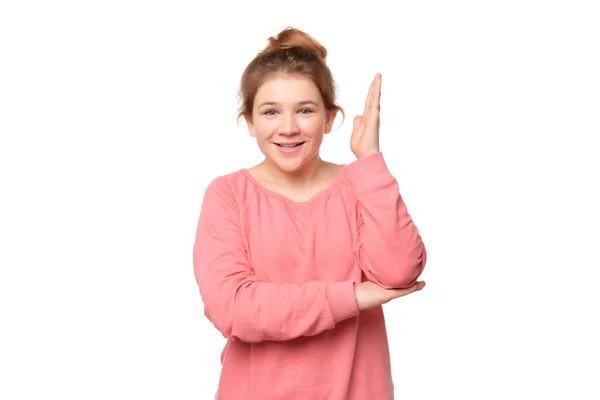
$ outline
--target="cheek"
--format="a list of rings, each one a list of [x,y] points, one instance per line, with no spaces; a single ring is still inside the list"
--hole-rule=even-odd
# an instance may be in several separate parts
[[[258,137],[264,137],[273,133],[273,132],[277,132],[278,124],[276,119],[261,119],[255,122],[255,130]]]
[[[312,118],[304,120],[299,123],[301,131],[305,136],[316,137],[322,136],[324,132],[324,121],[316,118]]]

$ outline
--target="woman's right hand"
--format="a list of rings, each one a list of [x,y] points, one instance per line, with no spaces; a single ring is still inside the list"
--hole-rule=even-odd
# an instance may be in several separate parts
[[[355,286],[355,294],[358,307],[360,311],[379,306],[388,302],[396,298],[401,297],[422,289],[425,285],[425,281],[418,281],[410,287],[401,289],[385,289],[374,283],[369,281],[365,281]]]

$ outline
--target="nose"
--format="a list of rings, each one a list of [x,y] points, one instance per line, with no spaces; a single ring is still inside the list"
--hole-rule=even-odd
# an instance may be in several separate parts
[[[294,115],[292,114],[285,114],[282,119],[282,123],[280,127],[280,131],[279,133],[283,135],[293,135],[297,134],[301,131],[300,130]]]

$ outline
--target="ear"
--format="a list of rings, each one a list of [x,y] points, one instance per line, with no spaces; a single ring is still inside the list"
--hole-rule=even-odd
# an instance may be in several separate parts
[[[333,123],[337,114],[338,110],[328,110],[326,113],[326,120],[325,129],[324,133],[326,134],[330,133],[331,129],[332,129]]]
[[[256,137],[256,136],[253,124],[252,122],[252,118],[248,116],[244,116],[246,123],[248,127],[249,132],[252,137]]]

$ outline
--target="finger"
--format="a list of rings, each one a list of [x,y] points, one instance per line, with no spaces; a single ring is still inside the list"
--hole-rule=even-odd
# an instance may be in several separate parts
[[[377,73],[373,79],[369,93],[368,100],[368,108],[373,108],[375,102],[380,93],[381,77],[381,73]]]
[[[366,106],[364,116],[370,121],[376,123],[379,118],[380,105],[381,85],[381,74],[377,73],[372,83],[368,99],[368,103]]]
[[[378,111],[380,110],[380,102],[381,92],[382,78],[381,74],[377,74],[378,76],[376,79],[376,83],[375,83],[373,96],[372,108]]]
[[[371,95],[371,103],[368,109],[368,113],[367,113],[369,117],[372,121],[376,122],[379,117],[380,106],[381,86],[381,74],[378,73],[375,78],[373,88]]]
[[[373,80],[370,85],[369,89],[365,103],[365,110],[364,108],[365,114],[369,108],[372,101],[371,99],[375,82],[375,80]]]
[[[392,289],[390,290],[394,292],[394,297],[401,297],[420,290],[425,286],[425,282],[423,281],[419,281],[421,282],[416,282],[416,283],[407,288],[399,289]]]

